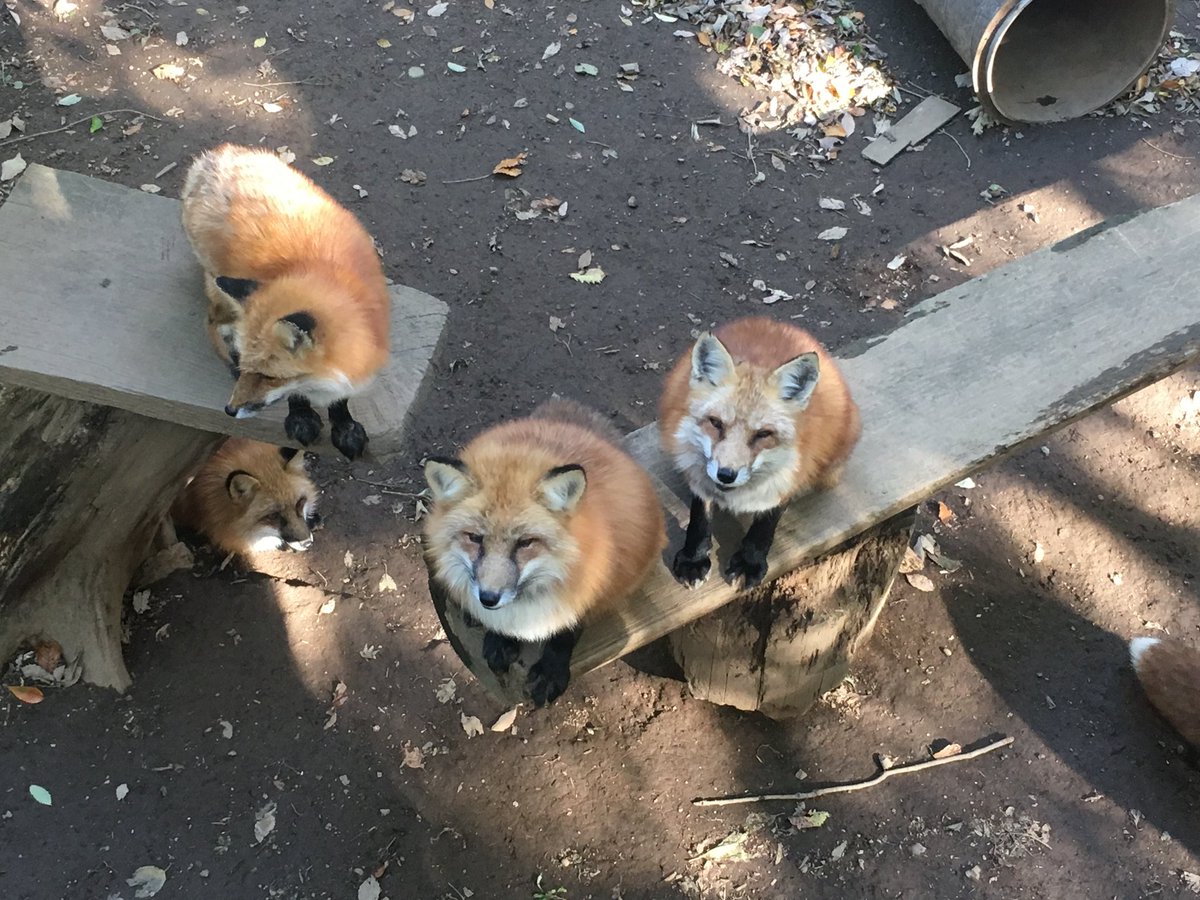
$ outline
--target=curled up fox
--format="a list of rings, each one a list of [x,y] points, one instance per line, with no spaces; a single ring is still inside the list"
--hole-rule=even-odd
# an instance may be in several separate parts
[[[754,517],[739,548],[728,561],[726,576],[746,589],[761,583],[767,571],[767,558],[781,514],[789,500],[810,490],[831,488],[838,483],[846,461],[861,434],[859,413],[847,386],[831,357],[810,334],[789,324],[759,317],[736,320],[701,336],[668,374],[660,400],[660,443],[686,479],[692,493],[690,516],[684,544],[671,566],[676,579],[690,587],[704,582],[710,571],[711,530],[710,517],[713,506]]]
[[[483,650],[487,665],[498,674],[506,672],[519,657],[522,643],[546,641],[540,657],[527,674],[526,689],[537,706],[556,700],[569,683],[571,657],[581,624],[596,613],[613,608],[633,592],[647,574],[665,545],[664,522],[658,498],[648,474],[618,446],[619,436],[596,412],[566,400],[552,400],[539,407],[530,417],[499,424],[472,439],[457,458],[430,458],[424,470],[434,504],[425,524],[425,550],[432,575],[467,616],[485,627]]]
[[[328,407],[331,443],[350,460],[362,455],[368,439],[365,431],[349,412],[348,400],[368,386],[389,357],[389,292],[372,239],[358,220],[313,182],[268,151],[226,144],[200,154],[187,171],[182,197],[184,229],[205,272],[209,338],[237,379],[225,412],[242,418],[286,397],[290,406],[284,429],[291,439],[307,447],[319,437],[323,422],[312,404]]]

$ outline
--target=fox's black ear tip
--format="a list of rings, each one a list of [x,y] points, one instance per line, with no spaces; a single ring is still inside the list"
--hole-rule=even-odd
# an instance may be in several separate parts
[[[290,462],[296,455],[299,452],[297,448],[293,448],[284,446],[279,448],[280,455],[285,463]]]
[[[259,286],[258,282],[252,279],[233,278],[228,276],[216,276],[215,281],[220,290],[239,301],[245,301]]]

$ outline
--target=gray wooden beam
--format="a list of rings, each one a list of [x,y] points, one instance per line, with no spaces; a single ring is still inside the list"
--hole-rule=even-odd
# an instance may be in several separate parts
[[[0,371],[0,381],[87,402],[93,402],[200,429],[286,444],[282,423],[287,404],[279,404],[251,419],[233,420],[222,412],[233,382],[209,344],[204,325],[206,305],[200,272],[181,226],[179,202],[85,176],[31,164],[0,210]],[[389,364],[367,393],[351,401],[351,409],[367,430],[373,455],[397,452],[402,446],[406,423],[439,342],[448,310],[444,303],[411,287],[392,286],[392,351]],[[329,450],[324,442],[311,449]]]

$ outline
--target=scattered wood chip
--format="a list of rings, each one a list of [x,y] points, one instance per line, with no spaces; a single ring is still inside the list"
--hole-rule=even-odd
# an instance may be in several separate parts
[[[504,732],[512,728],[515,723],[517,716],[519,707],[513,707],[513,708],[501,714],[494,723],[490,726],[490,730],[494,732]]]
[[[835,226],[821,231],[817,236],[819,240],[830,241],[838,241],[845,237],[848,232],[848,228],[839,226]]]
[[[126,882],[131,887],[135,888],[134,897],[138,900],[153,897],[162,889],[167,879],[166,873],[162,868],[155,866],[143,866],[138,868]]]
[[[962,748],[960,744],[956,743],[948,743],[931,753],[932,759],[944,759],[962,754]]]

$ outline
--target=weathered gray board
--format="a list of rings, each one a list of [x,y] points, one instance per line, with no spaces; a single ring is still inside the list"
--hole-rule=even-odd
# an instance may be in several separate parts
[[[287,404],[277,404],[254,418],[234,420],[223,413],[233,382],[209,344],[204,325],[206,307],[201,274],[181,226],[179,202],[84,176],[31,164],[0,211],[0,380],[81,401],[94,402],[204,431],[237,435],[286,444],[282,423]],[[447,308],[441,301],[409,287],[392,287],[392,349],[390,363],[367,393],[351,401],[351,409],[368,433],[373,456],[400,450],[406,420],[442,334]],[[328,427],[315,451],[328,450]]]
[[[1196,260],[1200,252],[1200,195],[1128,219],[1105,223],[929,299],[913,308],[893,334],[840,350],[837,357],[862,411],[863,435],[838,489],[799,500],[783,517],[770,559],[769,579],[787,573],[1024,444],[1173,371],[1200,354],[1200,291],[1194,287]],[[576,675],[603,665],[726,604],[735,594],[716,574],[695,591],[683,590],[662,565],[623,610],[593,622],[582,635],[571,665]],[[668,510],[684,522],[687,491],[660,448],[655,425],[631,433],[626,445],[659,481]],[[479,660],[474,634],[462,629],[452,609],[443,618],[458,650],[486,686],[507,700],[520,696],[520,671],[501,687]],[[722,566],[736,544],[727,528],[716,533]],[[681,531],[674,530],[668,556],[681,544]]]

